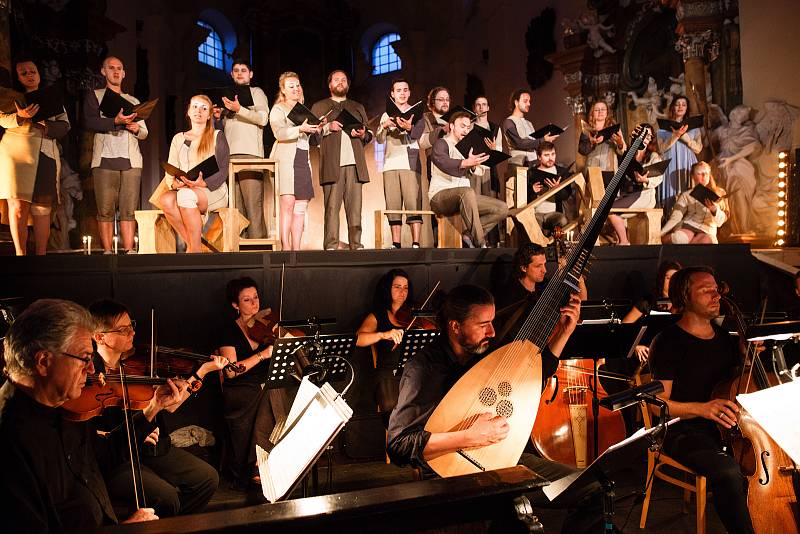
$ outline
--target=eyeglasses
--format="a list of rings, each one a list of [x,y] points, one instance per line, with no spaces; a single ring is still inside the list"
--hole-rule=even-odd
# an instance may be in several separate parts
[[[117,333],[123,335],[129,335],[135,332],[136,326],[136,320],[131,320],[130,324],[123,326],[119,328],[110,330],[102,331],[99,333]]]
[[[450,102],[450,98],[435,98],[434,101],[439,102]]]
[[[83,356],[74,355],[66,352],[61,352],[62,355],[78,360],[82,362],[84,366],[89,366],[92,362],[92,357],[91,355]]]

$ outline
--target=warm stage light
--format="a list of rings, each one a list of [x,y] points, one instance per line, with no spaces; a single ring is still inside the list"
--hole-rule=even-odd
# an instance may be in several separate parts
[[[784,171],[780,171],[778,174],[778,177],[781,178],[785,178],[786,174]]]
[[[780,160],[781,159],[785,159],[787,155],[786,152],[780,152],[778,156]]]
[[[778,217],[784,217],[785,213],[785,211],[783,210],[779,210],[778,213]]]
[[[785,192],[783,191],[779,191],[778,194],[779,197],[781,198],[785,197]]]
[[[781,170],[782,169],[786,167],[786,162],[782,161],[778,164],[778,166]]]
[[[776,245],[779,246],[783,246],[785,242],[784,241],[783,239],[779,239],[776,241]]]
[[[785,225],[785,221],[781,219],[782,220],[778,220],[778,226],[782,227],[783,226]]]
[[[779,229],[777,232],[778,237],[779,236],[783,236],[785,235],[785,231],[783,229]]]
[[[786,187],[786,183],[783,181],[782,181],[778,183],[778,187],[781,189],[785,188]]]
[[[782,207],[781,208],[785,207],[785,201],[782,200],[778,202],[778,207]]]

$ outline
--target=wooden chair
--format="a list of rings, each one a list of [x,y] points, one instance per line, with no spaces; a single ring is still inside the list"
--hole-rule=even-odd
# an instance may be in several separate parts
[[[692,492],[696,495],[697,534],[706,534],[706,503],[707,499],[706,482],[706,477],[700,475],[662,452],[658,453],[648,450],[648,457],[647,478],[652,472],[654,479],[658,478],[683,489],[683,512],[687,514]],[[639,525],[640,529],[645,528],[652,493],[653,481],[647,487]],[[640,403],[644,425],[648,429],[652,427],[652,418],[646,403]],[[695,479],[693,484],[675,477],[663,471],[665,467],[680,472],[686,478]],[[637,375],[636,384],[641,385],[642,381]]]
[[[237,234],[226,234],[224,242],[224,251],[239,251],[241,246],[247,246],[260,248],[269,247],[273,250],[278,250],[280,246],[279,209],[279,194],[277,184],[274,183],[275,171],[275,164],[274,160],[252,157],[254,158],[231,158],[229,162],[228,187],[229,195],[228,207],[229,211],[225,213],[224,226],[234,227],[237,218],[244,217],[236,206],[236,173],[243,171],[264,171],[264,217],[269,237],[256,239],[244,238]],[[272,195],[268,194],[267,182],[272,179]]]
[[[619,215],[628,220],[628,230],[629,242],[637,244],[661,244],[660,234],[663,211],[661,208],[612,208],[610,213]],[[605,193],[605,186],[600,168],[596,167],[588,167],[588,182],[591,201],[590,216],[593,215]]]
[[[164,216],[163,211],[156,209],[154,210],[136,210],[134,213],[138,228],[139,244],[138,254],[176,253],[176,240],[174,232]],[[213,211],[217,216],[210,220],[204,231],[203,238],[218,251],[231,252],[230,245],[250,222],[236,210],[229,208],[220,208]]]
[[[375,210],[374,214],[375,220],[375,249],[381,249],[385,246],[383,230],[384,217],[388,214],[403,215],[412,215],[435,216],[437,221],[437,229],[438,227],[437,239],[438,243],[437,248],[462,248],[462,234],[464,230],[464,226],[459,214],[447,217],[440,215],[436,215],[433,211],[427,210],[384,210]]]

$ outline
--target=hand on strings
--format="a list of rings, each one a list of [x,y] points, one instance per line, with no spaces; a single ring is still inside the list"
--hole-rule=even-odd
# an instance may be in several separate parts
[[[115,125],[125,125],[129,124],[134,121],[134,120],[137,115],[136,113],[132,113],[129,115],[125,115],[123,109],[121,108],[118,113],[114,119]]]
[[[22,109],[15,101],[15,105],[17,112],[17,116],[22,119],[29,120],[36,115],[40,108],[39,104],[32,104]]]
[[[158,386],[155,390],[154,396],[148,407],[152,409],[153,415],[164,409],[169,408],[173,406],[177,407],[183,399],[182,391],[179,385],[183,385],[185,390],[185,381],[179,380],[168,379],[166,384]]]
[[[156,446],[158,442],[160,431],[158,427],[156,427],[144,440],[145,445],[146,444],[150,444],[154,446]]]
[[[579,322],[581,303],[580,297],[576,294],[572,294],[569,301],[565,306],[560,308],[561,316],[559,321],[559,325],[565,333],[572,333]]]
[[[342,130],[343,126],[338,120],[334,120],[330,123],[329,128],[331,132],[338,132]]]
[[[640,363],[644,364],[648,361],[649,357],[649,347],[645,345],[636,345],[635,350],[636,355]]]
[[[229,99],[224,96],[222,97],[222,101],[225,107],[229,110],[237,114],[241,108],[241,106],[238,99],[238,95],[235,95],[234,100]]]
[[[403,337],[403,333],[404,333],[402,329],[393,329],[381,333],[381,339],[386,340],[393,341],[398,346],[401,342]]]
[[[705,403],[700,403],[698,413],[699,416],[710,420],[716,423],[720,424],[726,428],[730,428],[737,424],[737,415],[740,411],[737,405],[732,401],[725,399],[713,399]]]
[[[489,159],[489,153],[481,154],[474,154],[471,148],[467,158],[463,160],[461,164],[461,168],[468,168],[475,167],[479,165]]]
[[[141,508],[136,510],[130,517],[121,523],[135,523],[149,521],[158,520],[159,518],[155,513],[153,508]]]
[[[466,447],[481,447],[490,445],[501,441],[507,437],[510,427],[506,419],[501,416],[494,416],[491,412],[486,412],[479,415],[473,424],[466,430]]]
[[[546,134],[543,136],[543,140],[547,142],[553,143],[559,136],[559,134],[555,134],[551,135],[550,134]]]
[[[138,135],[140,129],[140,125],[136,122],[132,122],[125,125],[125,129],[129,131],[135,135]]]
[[[413,126],[412,122],[413,116],[407,120],[401,117],[396,117],[396,126],[400,128],[409,132],[412,130]]]
[[[484,138],[484,142],[489,149],[492,150],[496,150],[496,142],[488,138]]]

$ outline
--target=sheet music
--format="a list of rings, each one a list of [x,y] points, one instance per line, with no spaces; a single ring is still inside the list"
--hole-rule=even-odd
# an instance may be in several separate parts
[[[737,400],[767,433],[792,459],[796,463],[800,464],[800,410],[796,409],[800,401],[800,381],[795,380],[781,385],[772,387],[752,393],[738,395]]]
[[[270,502],[274,502],[286,496],[296,482],[316,460],[326,446],[352,416],[352,411],[346,403],[330,385],[326,383],[319,389],[305,377],[293,404],[285,426],[286,430],[270,454],[257,445],[256,452],[263,494]]]

